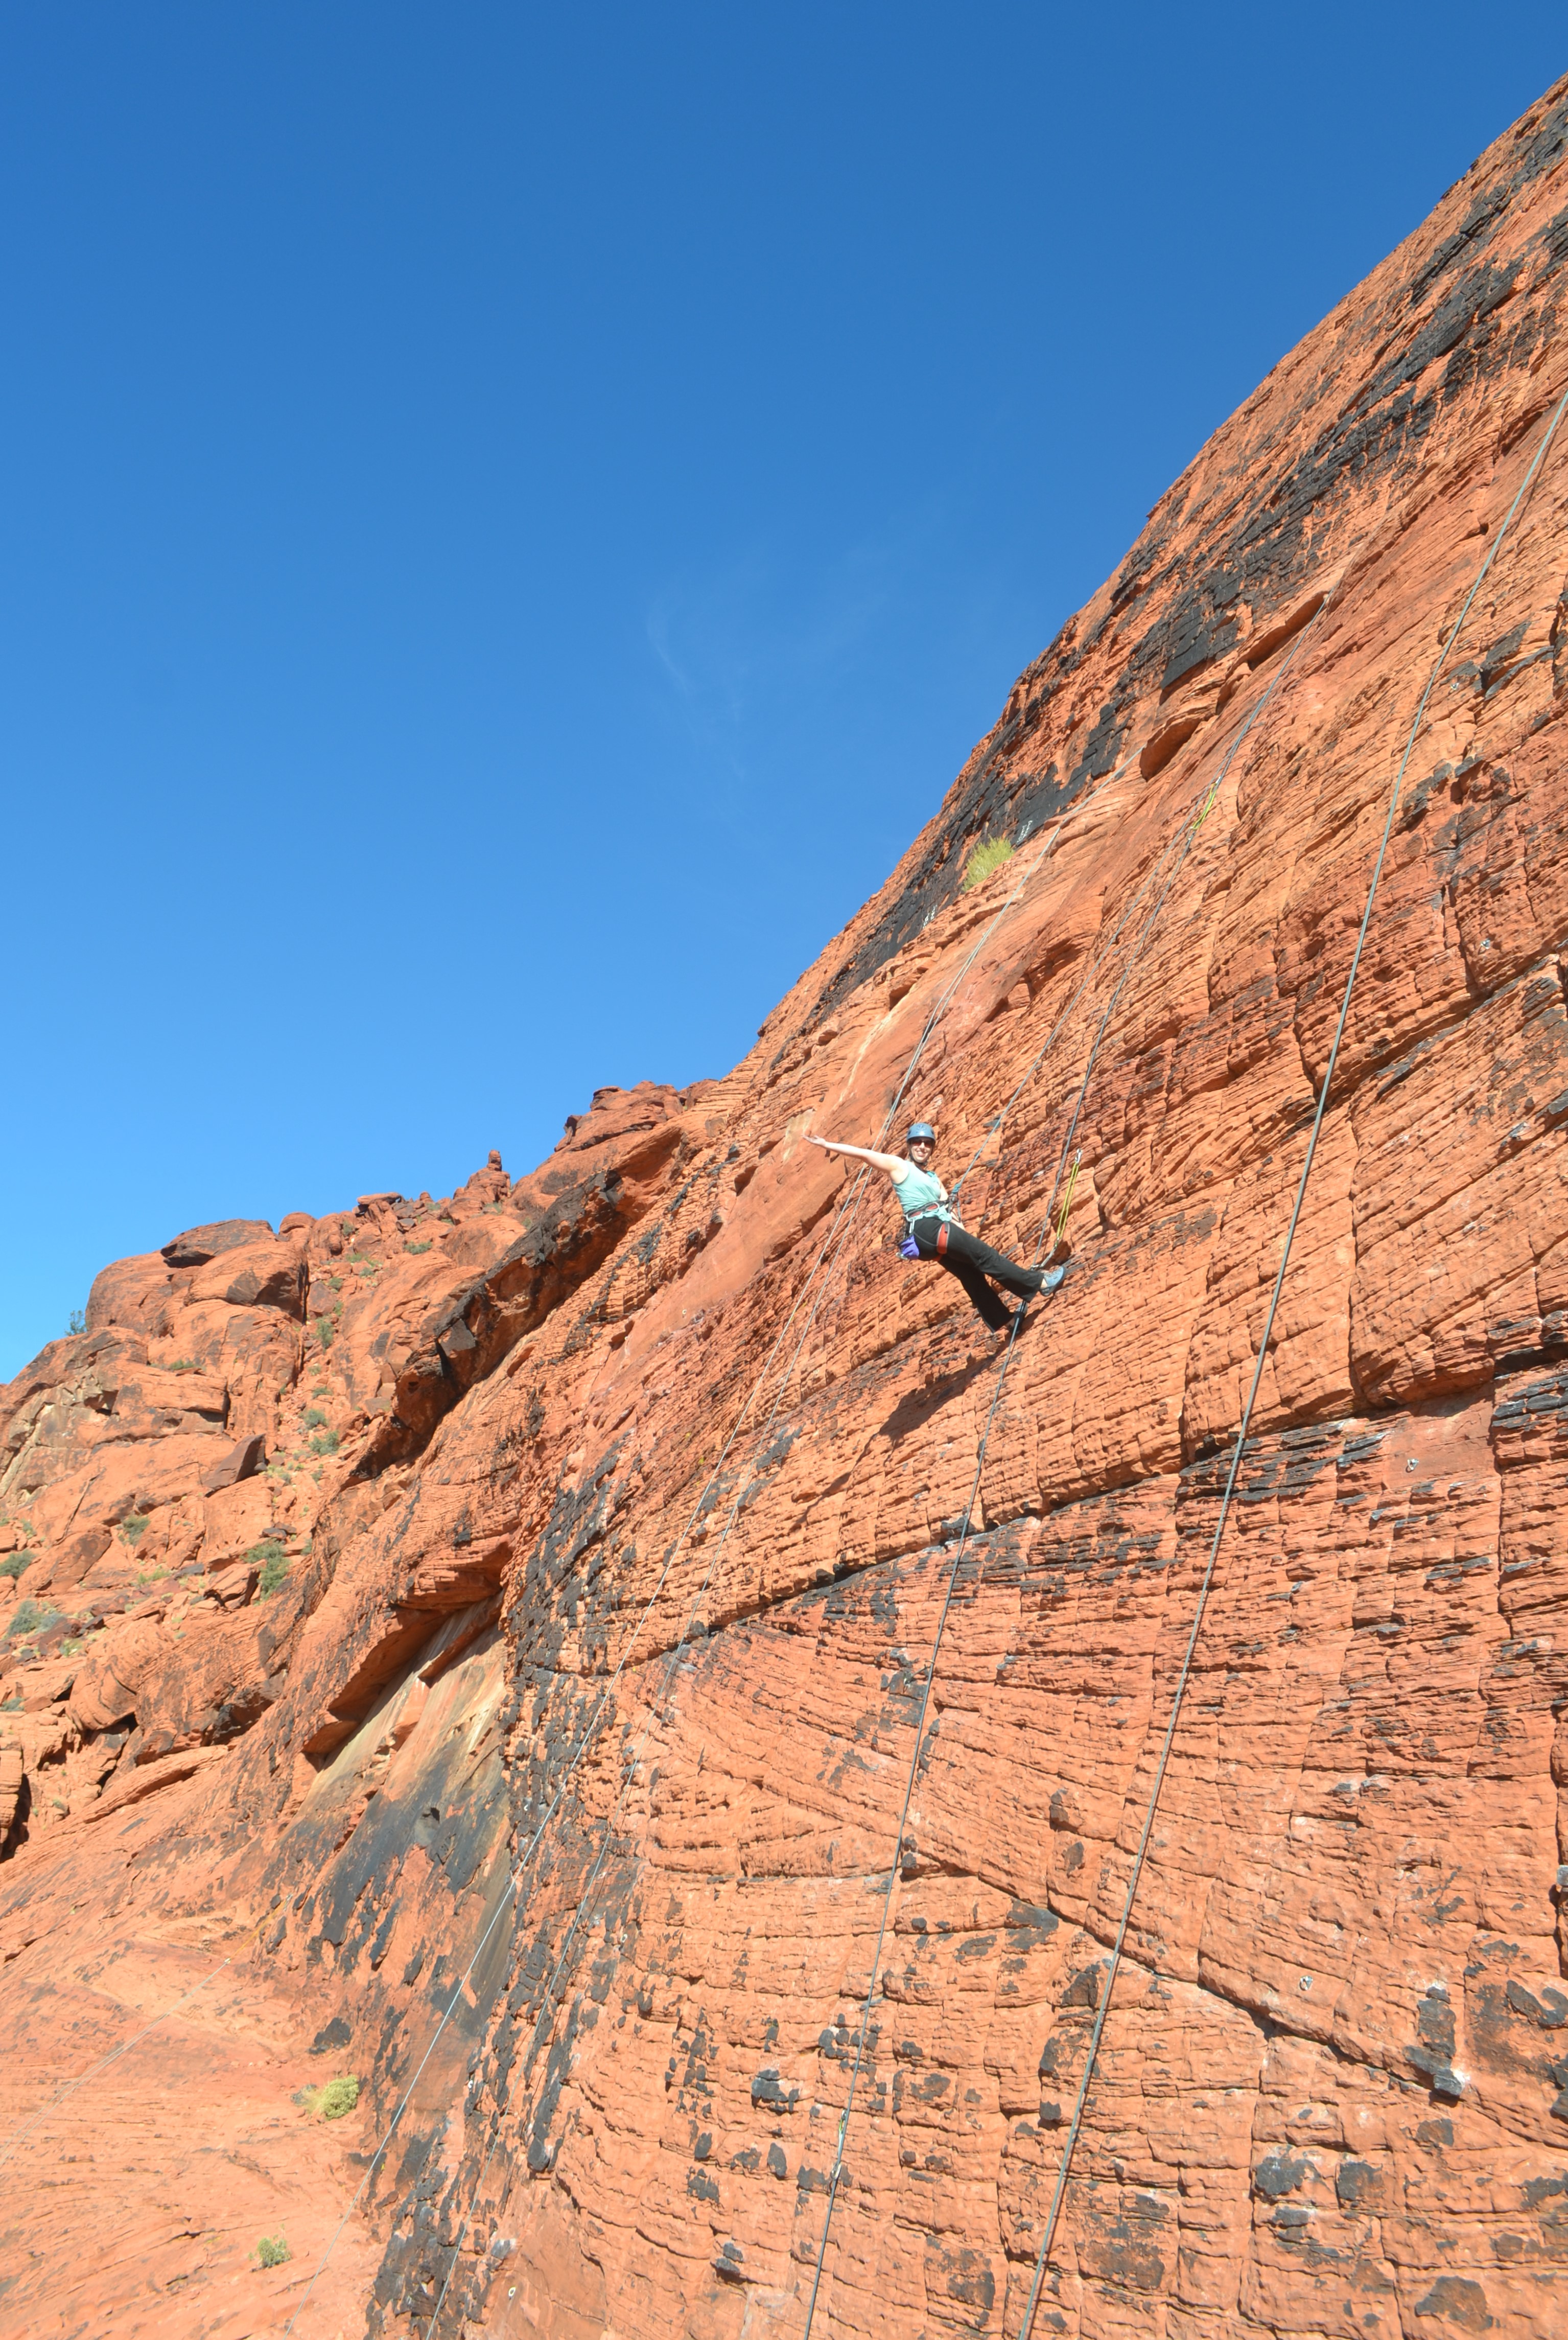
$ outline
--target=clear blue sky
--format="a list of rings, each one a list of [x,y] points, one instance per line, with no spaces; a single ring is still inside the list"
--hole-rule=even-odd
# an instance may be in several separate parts
[[[533,1165],[597,1084],[722,1073],[780,994],[886,874],[1025,664],[1111,566],[1202,439],[1568,62],[1559,11],[1524,0],[1483,25],[1472,6],[1147,7],[736,5],[68,5],[0,19],[0,223],[5,306],[3,669],[7,1021],[0,1376],[63,1328],[99,1265],[210,1216],[326,1210],[370,1187],[449,1189],[498,1145],[514,1173]]]

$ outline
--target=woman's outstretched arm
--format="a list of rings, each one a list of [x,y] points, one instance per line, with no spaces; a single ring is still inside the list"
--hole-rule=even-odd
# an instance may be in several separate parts
[[[895,1183],[902,1179],[910,1166],[906,1159],[873,1149],[812,1135],[807,1142],[817,1145],[833,1155],[843,1155],[861,1159],[887,1173]]]

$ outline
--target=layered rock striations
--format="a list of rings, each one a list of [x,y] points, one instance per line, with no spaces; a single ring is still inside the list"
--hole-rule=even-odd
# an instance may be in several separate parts
[[[1568,2321],[1568,1621],[1567,425],[1508,518],[1568,383],[1568,84],[1486,153],[1425,223],[1274,372],[1164,497],[1123,566],[1030,669],[902,865],[715,1084],[601,1092],[542,1169],[514,1186],[495,1159],[447,1203],[377,1195],[327,1220],[202,1227],[98,1278],[84,1334],[50,1346],[0,1398],[6,1584],[0,1780],[7,2331],[787,2335],[820,2331],[1018,2333],[1097,2025],[1100,2033],[1033,2329],[1085,2335],[1554,2334]],[[999,1350],[946,1276],[897,1257],[887,1193],[804,1142],[814,1132],[873,1140],[895,1107],[936,1119],[970,1224],[1016,1254],[1037,1248],[1075,1156],[1063,1289]],[[1405,780],[1190,1672],[1183,1665],[1393,787],[1425,685],[1447,644]],[[1178,1682],[1183,1690],[1113,1997],[1104,1993]],[[966,891],[972,848],[1001,838],[1014,856]],[[321,2117],[328,2077],[359,2081],[340,2122]]]

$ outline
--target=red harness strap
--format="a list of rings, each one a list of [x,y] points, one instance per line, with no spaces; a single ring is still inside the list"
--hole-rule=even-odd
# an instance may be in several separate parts
[[[939,1257],[945,1257],[948,1244],[949,1222],[944,1219],[939,1223],[939,1231],[936,1242],[936,1253]]]

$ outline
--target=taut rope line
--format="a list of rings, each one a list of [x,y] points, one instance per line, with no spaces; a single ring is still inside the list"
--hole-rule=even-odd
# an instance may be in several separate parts
[[[1568,403],[1568,392],[1559,400],[1508,511],[1481,565],[1425,686],[1396,772],[1255,1366],[1232,1453],[1218,1515],[1175,1691],[1068,2135],[1064,2141],[1052,2201],[1040,2246],[1019,2340],[1030,2339],[1307,1189],[1406,769],[1430,696],[1455,645],[1478,590],[1497,554],[1524,499],[1536,477]]]

